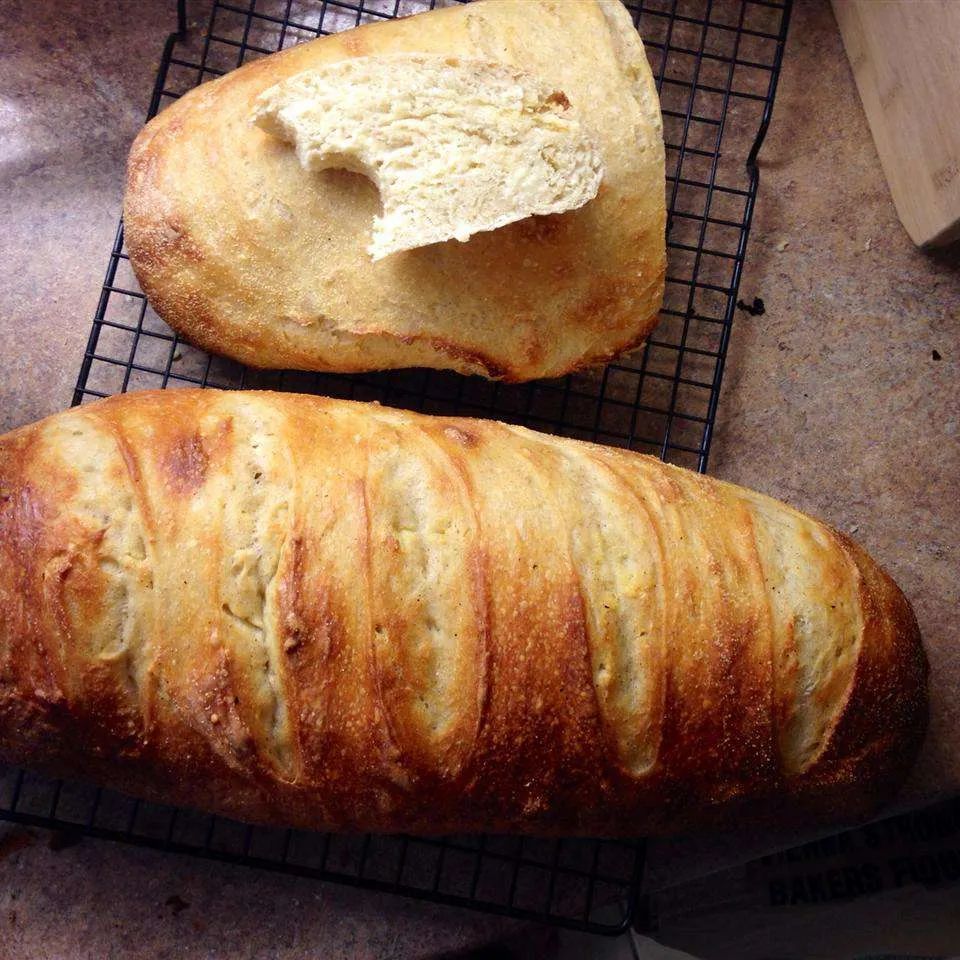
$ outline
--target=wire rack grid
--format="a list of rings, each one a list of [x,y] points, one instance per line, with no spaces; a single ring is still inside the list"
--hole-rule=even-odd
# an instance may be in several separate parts
[[[645,345],[614,363],[557,380],[511,385],[441,371],[411,370],[355,375],[252,371],[182,341],[153,311],[135,282],[119,226],[75,392],[74,404],[134,389],[200,387],[277,389],[369,400],[435,413],[493,417],[547,431],[639,450],[702,471],[706,469],[724,365],[759,178],[756,159],[771,116],[792,0],[630,0],[627,5],[645,43],[661,97],[667,155],[668,263],[665,301],[659,326]],[[633,922],[640,893],[644,854],[643,841],[525,839],[504,837],[351,837],[254,828],[190,811],[164,808],[91,787],[0,767],[0,818],[30,824],[371,888],[599,933],[618,933]],[[177,31],[167,38],[149,110],[150,117],[189,89],[254,59],[321,35],[446,4],[441,0],[218,0],[206,12],[179,0]]]

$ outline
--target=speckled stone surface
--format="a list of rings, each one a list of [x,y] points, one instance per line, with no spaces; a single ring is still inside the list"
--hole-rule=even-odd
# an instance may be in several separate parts
[[[914,601],[932,662],[933,720],[923,759],[908,789],[907,802],[960,788],[960,632],[956,622],[960,602],[960,251],[929,256],[914,249],[895,215],[829,7],[824,0],[797,3],[774,121],[762,155],[762,185],[740,293],[765,299],[764,316],[737,315],[720,408],[710,472],[785,499],[852,533],[886,565]],[[6,348],[0,362],[0,429],[7,429],[68,406],[115,228],[126,151],[145,113],[162,42],[174,16],[170,0],[119,4],[98,0],[17,0],[6,4],[0,47],[0,328]],[[530,928],[461,911],[93,842],[53,852],[44,835],[0,825],[0,956],[6,958],[319,957],[436,957],[512,935],[526,944],[517,955],[550,956],[555,948]],[[662,879],[726,862],[744,848],[742,841],[654,844],[652,865]]]
[[[105,271],[122,197],[122,172],[129,144],[144,120],[164,40],[174,19],[172,2],[120,4],[106,0],[13,0],[4,4],[4,24],[0,36],[0,238],[0,333],[4,345],[0,366],[0,429],[5,430],[68,406]]]
[[[546,930],[477,914],[303,879],[264,874],[241,867],[203,862],[89,840],[65,849],[52,850],[46,832],[0,826],[0,955],[6,960],[114,960],[198,960],[202,958],[254,958],[348,960],[389,960],[448,957],[464,949],[507,939],[532,956],[548,958],[556,953],[556,937]]]

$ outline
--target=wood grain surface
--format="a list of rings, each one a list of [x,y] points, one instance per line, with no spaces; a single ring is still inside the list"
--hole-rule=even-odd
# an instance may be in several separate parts
[[[954,0],[833,0],[833,7],[887,180],[901,221],[916,245],[942,246],[960,237],[960,4]]]

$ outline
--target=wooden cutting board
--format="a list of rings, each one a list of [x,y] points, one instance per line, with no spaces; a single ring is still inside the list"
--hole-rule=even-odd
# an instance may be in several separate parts
[[[916,245],[939,246],[960,238],[960,0],[832,0],[833,8],[878,151],[900,219]]]

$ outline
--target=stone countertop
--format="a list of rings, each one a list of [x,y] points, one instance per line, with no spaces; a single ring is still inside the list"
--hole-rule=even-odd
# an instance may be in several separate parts
[[[896,217],[827,0],[809,0],[796,6],[773,123],[761,156],[762,181],[740,294],[765,300],[763,316],[737,314],[710,464],[711,473],[782,498],[850,532],[887,566],[915,605],[932,660],[933,717],[924,755],[906,792],[908,802],[960,788],[960,661],[960,536],[960,250],[928,254],[915,250]],[[117,222],[126,149],[142,123],[165,36],[173,21],[173,2],[156,0],[121,5],[103,0],[12,0],[0,39],[0,216],[5,255],[0,261],[0,330],[8,347],[0,366],[0,431],[68,406]],[[10,959],[47,957],[435,957],[502,938],[519,936],[533,956],[553,955],[555,938],[515,923],[384,896],[88,841],[68,849],[52,851],[43,834],[0,825],[0,938]],[[725,859],[723,848],[700,842],[685,847],[687,863]],[[653,867],[667,872],[678,854],[671,845],[654,844]]]

